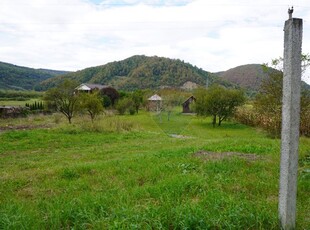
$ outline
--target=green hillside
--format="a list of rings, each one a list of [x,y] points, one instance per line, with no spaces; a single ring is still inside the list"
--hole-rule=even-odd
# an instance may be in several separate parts
[[[210,73],[192,65],[184,62],[184,61],[154,56],[153,57],[149,57],[141,55],[137,55],[126,59],[125,60],[112,62],[105,65],[88,68],[83,70],[52,78],[45,81],[40,84],[42,91],[57,85],[65,79],[73,79],[80,83],[86,82],[89,83],[94,83],[110,85],[118,89],[124,90],[147,89],[155,89],[167,87],[182,87],[184,83],[188,82],[200,85],[205,85],[208,77],[209,83],[217,82],[217,83],[228,86],[232,86],[232,84],[225,81]]]
[[[63,71],[59,71],[40,69],[36,69],[18,66],[11,64],[0,62],[0,89],[9,90],[7,89],[22,90],[30,90],[34,89],[34,86],[38,84],[42,81],[55,76],[66,73],[68,72]]]

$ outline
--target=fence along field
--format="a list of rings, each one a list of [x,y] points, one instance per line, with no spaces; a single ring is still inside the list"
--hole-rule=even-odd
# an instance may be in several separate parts
[[[25,118],[0,120],[0,155],[1,159],[0,164],[0,229],[57,229],[62,228],[89,229],[193,229],[197,228],[206,229],[214,228],[223,229],[278,229],[277,207],[280,149],[280,140],[268,138],[265,132],[233,122],[224,122],[221,127],[212,128],[211,119],[183,115],[176,111],[171,116],[171,124],[168,123],[166,113],[162,114],[162,123],[158,122],[158,118],[145,111],[139,111],[139,114],[118,116],[107,115],[98,117],[92,125],[88,117],[76,117],[71,125],[59,114],[45,116],[35,115]],[[297,228],[305,229],[309,226],[310,200],[309,196],[310,180],[309,168],[310,140],[302,136],[300,146],[300,163],[298,179],[297,216]],[[176,136],[169,135],[178,132]]]

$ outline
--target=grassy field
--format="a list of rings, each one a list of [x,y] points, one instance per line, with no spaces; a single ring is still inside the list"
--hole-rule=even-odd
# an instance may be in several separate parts
[[[74,118],[72,126],[58,114],[47,116],[33,116],[21,119],[0,120],[0,199],[0,229],[278,229],[277,215],[280,141],[276,139],[270,139],[261,131],[231,122],[224,122],[221,127],[212,128],[210,120],[173,113],[169,122],[166,115],[159,115],[142,112],[134,116],[102,116],[93,124],[86,118]],[[310,229],[310,139],[301,138],[300,147],[300,166],[298,180],[297,229]]]

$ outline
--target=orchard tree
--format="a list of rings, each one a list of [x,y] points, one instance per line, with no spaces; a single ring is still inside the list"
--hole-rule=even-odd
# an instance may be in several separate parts
[[[118,100],[115,106],[115,108],[119,113],[120,115],[124,115],[126,112],[127,111],[132,115],[134,115],[135,111],[134,103],[132,99],[129,97],[122,97],[122,98]]]
[[[222,124],[220,123],[233,115],[237,107],[242,105],[244,104],[246,100],[243,91],[234,89],[226,89],[221,93],[219,102],[218,123],[219,126]]]
[[[90,117],[92,122],[93,122],[96,116],[103,112],[103,107],[101,99],[98,93],[83,93],[79,94],[79,101],[80,109],[83,110],[87,111]]]
[[[138,91],[134,91],[131,95],[131,99],[133,103],[133,107],[135,108],[135,112],[138,113],[139,109],[143,103],[144,102],[143,93],[141,90],[136,90]]]
[[[197,114],[202,115],[208,115],[212,116],[212,122],[213,126],[215,126],[218,118],[218,125],[220,126],[223,121],[233,115],[234,112],[237,106],[244,104],[245,98],[243,91],[232,89],[227,89],[218,85],[214,85],[207,89],[200,89],[195,93],[196,101],[196,110]]]
[[[44,97],[44,99],[49,108],[54,108],[55,110],[60,112],[66,116],[70,124],[71,124],[71,120],[78,108],[77,104],[78,100],[78,96],[74,92],[77,85],[78,85],[75,81],[69,80],[65,80],[64,82],[57,87],[51,89],[47,91]]]
[[[197,114],[197,115],[202,116],[206,116],[208,114],[207,107],[208,90],[205,88],[197,88],[194,93],[196,100],[196,101],[194,109]]]
[[[120,96],[117,90],[111,87],[107,87],[102,89],[101,89],[99,94],[100,94],[104,99],[106,95],[108,97],[110,98],[110,102],[113,107],[114,105],[120,97]]]

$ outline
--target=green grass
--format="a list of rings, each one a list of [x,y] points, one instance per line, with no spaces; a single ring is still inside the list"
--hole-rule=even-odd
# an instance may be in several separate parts
[[[9,123],[12,127],[27,126],[35,126],[39,128],[28,130],[7,131],[0,133],[0,229],[278,229],[277,215],[280,141],[276,139],[270,139],[261,131],[231,122],[224,122],[221,127],[213,128],[209,119],[205,119],[173,113],[169,122],[164,112],[161,123],[154,114],[142,112],[135,116],[101,117],[93,124],[86,118],[73,118],[73,125],[68,125],[66,120],[56,116],[34,116],[24,119],[0,121],[0,127],[4,127]],[[310,184],[309,171],[310,139],[301,138],[300,147],[300,166],[298,183],[297,216],[297,229],[307,229],[310,225]],[[210,159],[205,155],[194,154],[200,151],[215,152],[219,154],[223,152],[236,152],[246,154],[254,154],[258,157],[254,159],[243,158],[237,155],[227,158]],[[174,138],[169,134],[178,134],[182,138]],[[47,124],[49,128],[40,128]]]

